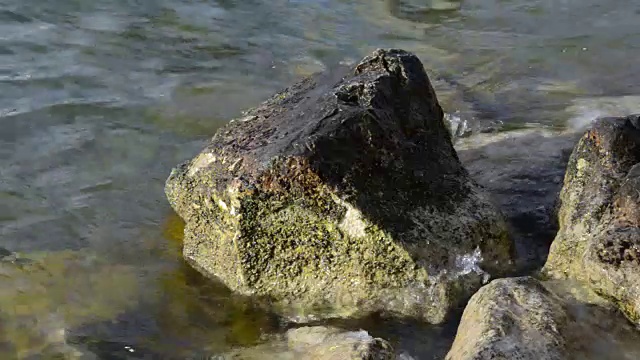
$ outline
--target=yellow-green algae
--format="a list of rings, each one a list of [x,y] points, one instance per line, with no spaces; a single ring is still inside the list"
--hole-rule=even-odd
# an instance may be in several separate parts
[[[190,206],[183,211],[188,214],[184,247],[185,258],[193,265],[207,274],[214,274],[236,292],[267,298],[277,310],[294,319],[306,320],[319,316],[352,316],[383,309],[399,315],[425,318],[432,322],[441,322],[450,308],[481,285],[481,277],[474,273],[447,278],[438,273],[429,274],[425,266],[417,262],[408,249],[366,218],[358,217],[356,228],[365,231],[350,231],[349,227],[341,226],[349,223],[348,211],[355,209],[344,201],[336,200],[336,194],[319,181],[316,175],[311,172],[297,176],[295,184],[288,183],[285,190],[274,185],[269,189],[245,189],[231,185],[221,192],[213,191],[207,193],[208,197],[180,201],[177,207]],[[476,231],[496,234],[503,241],[494,243],[496,254],[510,253],[509,243],[496,212],[496,218],[488,218],[468,225]],[[422,253],[425,258],[438,255],[445,257],[447,236],[443,236],[442,252]],[[194,173],[191,168],[181,174],[183,185],[192,182],[187,173]],[[272,164],[274,173],[280,172],[283,165]],[[457,217],[453,221],[465,222],[463,218]],[[191,195],[199,193],[195,191],[186,191]]]

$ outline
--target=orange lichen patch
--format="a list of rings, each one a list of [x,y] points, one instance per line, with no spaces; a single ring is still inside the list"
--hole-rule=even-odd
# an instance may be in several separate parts
[[[267,192],[284,192],[293,191],[292,187],[297,188],[304,192],[315,192],[319,187],[323,187],[323,182],[318,175],[310,166],[308,159],[300,157],[288,157],[277,166],[272,167],[262,175],[258,182],[262,191]]]
[[[614,205],[615,211],[614,215],[615,221],[616,226],[640,226],[640,208],[635,201],[628,198],[620,198],[615,201]]]
[[[601,143],[601,140],[597,130],[593,129],[591,130],[589,130],[586,135],[588,139],[592,141],[595,146],[600,147]]]

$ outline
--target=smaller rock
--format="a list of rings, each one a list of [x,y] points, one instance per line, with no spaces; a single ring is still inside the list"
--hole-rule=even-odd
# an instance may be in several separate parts
[[[13,252],[12,252],[7,249],[3,247],[0,247],[0,260],[4,260],[5,258],[13,256]]]
[[[553,278],[572,278],[584,283],[601,296],[610,300],[634,323],[640,324],[640,115],[631,115],[626,117],[598,119],[579,141],[572,152],[559,201],[559,231],[550,249],[549,256],[543,270],[546,275]]]
[[[355,332],[343,332],[339,329],[334,328],[314,327],[304,327],[294,330],[290,330],[287,334],[289,348],[303,356],[313,359],[321,360],[322,359],[330,360],[347,359],[395,359],[391,345],[387,342],[381,339],[371,337],[366,331],[362,330]]]
[[[238,350],[227,354],[213,357],[212,360],[247,360],[270,359],[291,360],[295,359],[320,360],[391,360],[396,358],[393,348],[387,341],[370,336],[365,330],[348,332],[337,328],[317,326],[313,327],[305,327],[289,330],[283,339],[279,339],[273,342],[251,348]]]
[[[565,339],[561,336],[568,320],[566,312],[560,300],[543,287],[541,283],[529,277],[496,280],[482,288],[473,296],[464,311],[458,331],[451,350],[446,356],[446,360],[516,359],[520,360],[557,359],[566,359]]]
[[[446,360],[484,360],[513,359],[517,360],[542,359],[569,359],[590,360],[613,359],[640,359],[640,334],[635,327],[624,318],[620,312],[586,286],[575,280],[549,280],[541,282],[529,277],[496,280],[482,288],[471,300],[464,312],[454,344],[447,356]]]

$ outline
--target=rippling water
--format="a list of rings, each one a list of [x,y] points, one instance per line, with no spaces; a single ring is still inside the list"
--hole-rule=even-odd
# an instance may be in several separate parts
[[[180,223],[171,212],[162,190],[171,167],[194,154],[222,123],[296,79],[343,61],[353,61],[377,47],[399,47],[417,53],[428,69],[445,110],[472,125],[488,123],[503,128],[584,126],[594,115],[640,111],[640,47],[640,1],[552,0],[428,0],[315,0],[217,0],[0,0],[0,245],[34,264],[5,264],[0,277],[0,351],[20,359],[30,354],[71,351],[63,345],[72,343],[112,358],[148,353],[166,357],[206,354],[258,341],[261,334],[281,327],[274,319],[189,270],[180,260]],[[434,338],[406,344],[424,358],[441,356],[451,338],[452,329],[428,329]],[[387,335],[401,342],[412,332],[397,324],[386,329]]]

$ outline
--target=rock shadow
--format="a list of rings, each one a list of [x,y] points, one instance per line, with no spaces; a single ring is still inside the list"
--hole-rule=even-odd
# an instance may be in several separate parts
[[[540,130],[518,130],[510,132],[477,135],[457,141],[456,148],[459,158],[474,180],[486,188],[495,203],[502,211],[508,223],[510,234],[515,242],[517,254],[517,275],[526,274],[539,269],[545,263],[550,246],[558,230],[555,210],[559,192],[562,186],[568,159],[581,133],[563,133]]]

